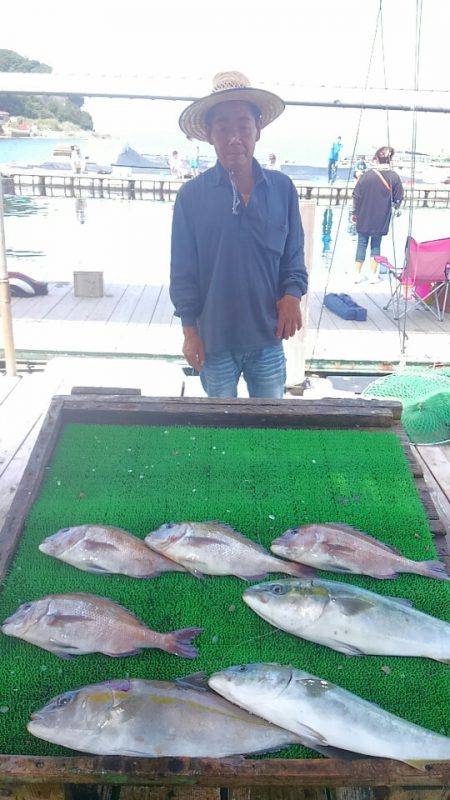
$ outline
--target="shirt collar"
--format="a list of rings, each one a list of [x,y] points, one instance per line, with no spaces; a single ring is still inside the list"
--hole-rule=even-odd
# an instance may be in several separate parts
[[[221,184],[229,184],[230,180],[228,171],[221,164],[218,159],[214,168],[213,185],[218,186]],[[252,163],[253,173],[255,185],[262,182],[268,183],[267,177],[264,172],[259,163],[254,157]]]

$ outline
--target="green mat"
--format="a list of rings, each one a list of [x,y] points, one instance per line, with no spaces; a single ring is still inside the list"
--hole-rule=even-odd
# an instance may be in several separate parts
[[[214,577],[198,580],[188,574],[170,574],[151,581],[84,573],[38,552],[39,541],[61,528],[88,522],[118,525],[141,537],[168,520],[220,518],[265,545],[289,527],[315,521],[339,521],[349,523],[399,547],[405,555],[419,560],[436,556],[424,511],[398,439],[392,432],[196,428],[92,425],[66,425],[41,491],[29,515],[22,542],[0,597],[1,621],[22,603],[55,592],[84,591],[105,595],[128,607],[150,626],[162,631],[193,625],[206,627],[198,641],[201,657],[192,662],[155,650],[119,660],[92,654],[68,662],[19,640],[0,635],[0,753],[60,755],[69,751],[31,737],[25,727],[31,713],[56,694],[96,681],[125,677],[168,679],[200,670],[208,672],[237,663],[262,660],[286,662],[330,680],[414,722],[448,734],[449,667],[423,659],[376,657],[350,659],[329,649],[277,632],[249,609],[240,598],[245,584],[238,579]],[[322,572],[322,577],[354,583],[378,592],[411,598],[419,609],[445,619],[449,608],[449,584],[407,574],[394,581],[344,577]],[[278,755],[317,757],[314,752],[294,746]]]

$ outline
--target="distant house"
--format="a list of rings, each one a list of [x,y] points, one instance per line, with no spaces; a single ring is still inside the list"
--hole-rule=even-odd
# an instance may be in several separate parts
[[[0,125],[4,124],[9,121],[10,117],[10,116],[9,112],[5,111],[0,109]]]

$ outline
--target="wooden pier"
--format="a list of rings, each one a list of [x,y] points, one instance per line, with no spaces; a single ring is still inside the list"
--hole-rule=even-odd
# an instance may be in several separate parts
[[[34,298],[14,298],[12,302],[15,343],[19,358],[27,360],[45,360],[56,355],[94,355],[143,358],[150,357],[181,357],[183,337],[179,319],[174,316],[167,281],[159,284],[107,283],[102,298],[75,298],[72,283],[50,283],[48,295]],[[322,307],[324,288],[323,281],[313,273],[310,281],[308,322],[303,346],[308,368],[317,369],[326,364],[329,370],[389,371],[400,359],[400,342],[398,325],[384,308],[389,297],[387,281],[382,281],[377,285],[366,284],[351,290],[352,297],[369,311],[366,322],[345,321]],[[432,364],[438,362],[450,363],[450,315],[446,314],[443,322],[439,322],[428,311],[416,310],[407,316],[407,356],[410,363]]]
[[[173,202],[180,187],[184,181],[164,178],[156,174],[141,176],[121,177],[112,175],[92,174],[77,175],[61,170],[46,171],[41,170],[29,171],[22,170],[3,174],[4,192],[8,194],[57,197],[123,198],[141,200],[152,200]],[[354,183],[337,182],[332,185],[323,185],[293,180],[300,200],[312,200],[318,205],[333,205],[338,206],[351,202]],[[450,208],[450,185],[424,185],[415,185],[415,189],[405,186],[404,206],[409,207],[412,192],[413,207],[430,208]]]

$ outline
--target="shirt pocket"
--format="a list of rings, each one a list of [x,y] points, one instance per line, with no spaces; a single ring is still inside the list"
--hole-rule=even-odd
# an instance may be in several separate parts
[[[265,247],[269,250],[281,256],[283,254],[286,242],[288,231],[288,226],[285,224],[268,221],[266,225],[264,240]]]

